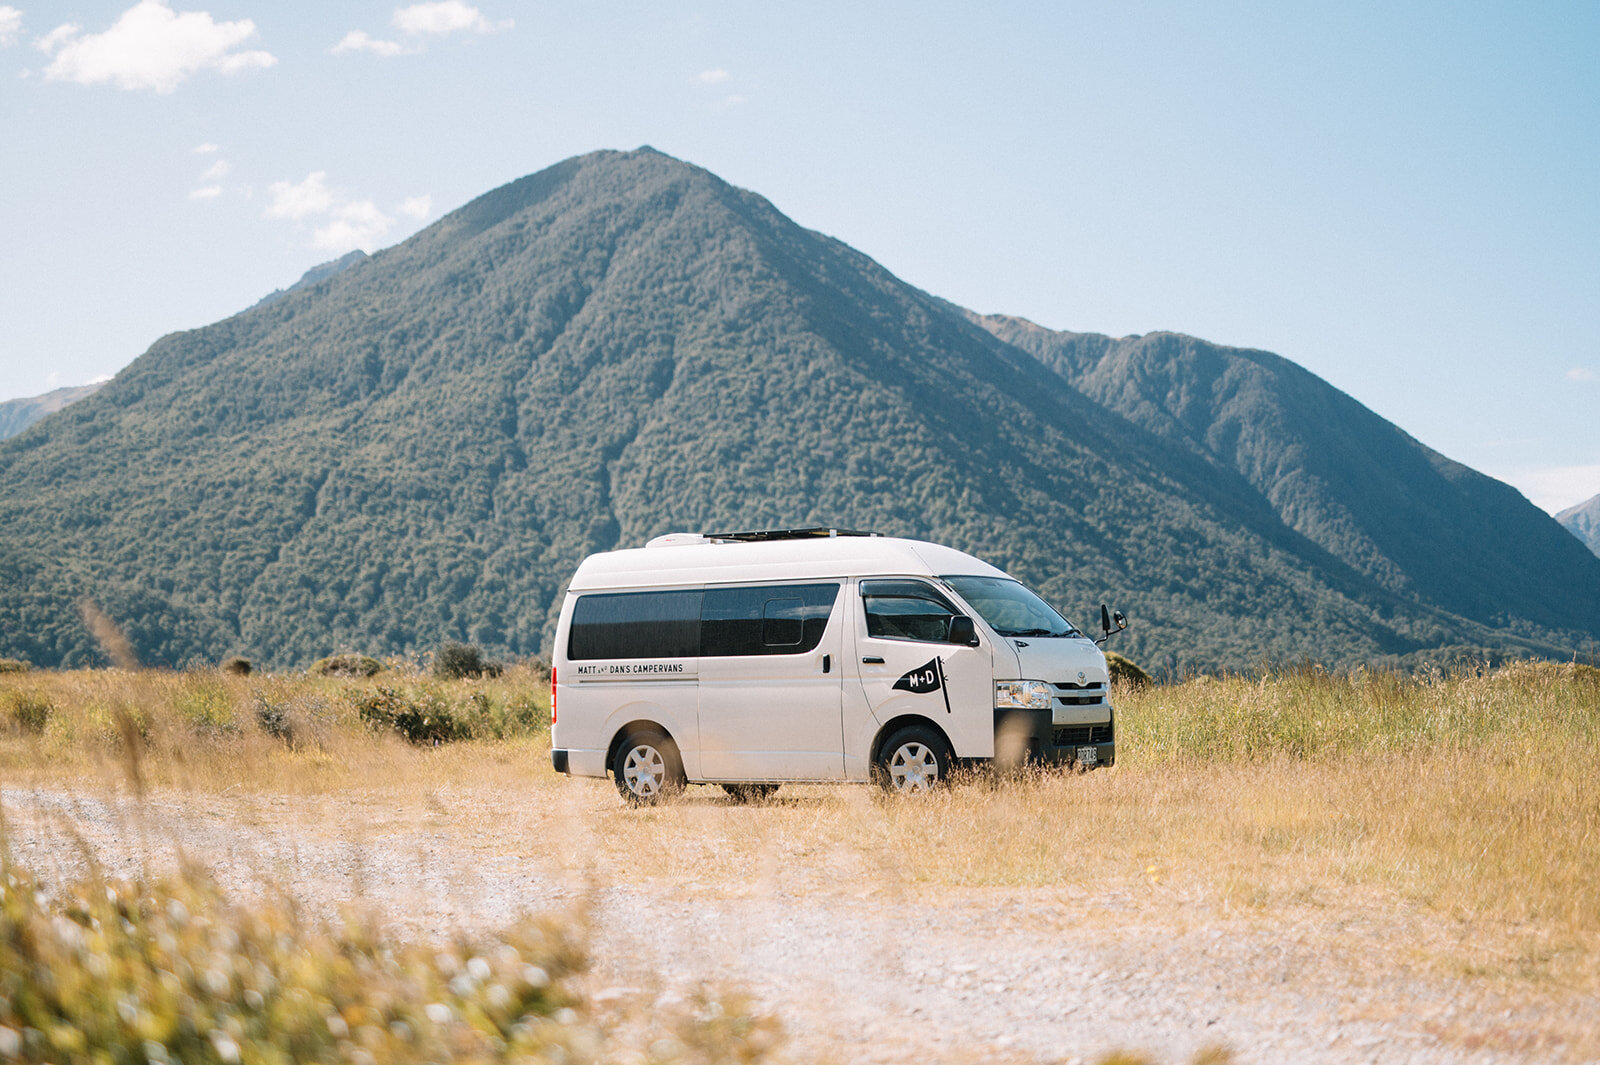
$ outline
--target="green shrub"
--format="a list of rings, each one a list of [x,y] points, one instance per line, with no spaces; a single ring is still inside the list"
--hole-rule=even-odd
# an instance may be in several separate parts
[[[44,733],[55,707],[47,697],[36,692],[10,691],[5,694],[5,709],[7,722],[12,729],[27,734],[36,735]]]
[[[339,653],[318,660],[309,667],[308,672],[318,675],[340,677],[370,677],[376,675],[383,667],[377,659],[367,655],[352,653]]]
[[[239,730],[231,694],[227,688],[212,675],[196,674],[187,679],[187,683],[178,691],[174,701],[174,709],[196,732],[233,733]]]
[[[432,745],[466,738],[471,734],[467,722],[457,718],[448,702],[437,692],[427,688],[420,688],[407,691],[380,686],[374,689],[352,690],[349,697],[361,720],[374,729],[393,730],[415,745]]]
[[[253,665],[248,659],[241,656],[232,656],[222,662],[220,668],[223,673],[238,676],[249,676],[253,671]]]
[[[16,673],[27,672],[31,669],[31,665],[27,661],[11,658],[0,658],[0,673]]]
[[[549,727],[548,709],[529,692],[518,692],[504,702],[497,701],[481,690],[468,696],[457,708],[456,716],[463,721],[470,735],[476,739],[499,740],[548,732]]]
[[[434,676],[440,679],[462,679],[501,676],[504,667],[499,663],[484,659],[478,646],[446,641],[434,654],[432,670]]]
[[[1149,674],[1130,659],[1114,651],[1104,651],[1109,674],[1112,681],[1120,681],[1136,687],[1148,687],[1153,681]]]

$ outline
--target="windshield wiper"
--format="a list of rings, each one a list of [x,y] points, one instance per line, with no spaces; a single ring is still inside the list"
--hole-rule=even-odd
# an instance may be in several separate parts
[[[1070,628],[1066,631],[1060,632],[1050,629],[1037,628],[1005,633],[1008,637],[1066,637],[1078,635],[1077,630]]]

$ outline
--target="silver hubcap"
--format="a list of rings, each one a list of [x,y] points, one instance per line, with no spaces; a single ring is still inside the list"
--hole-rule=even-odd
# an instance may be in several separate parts
[[[936,784],[939,776],[938,761],[932,749],[920,743],[912,742],[901,745],[896,749],[889,763],[889,770],[894,790],[902,792],[917,792],[929,790]]]
[[[652,746],[644,744],[632,748],[624,763],[624,780],[631,793],[642,798],[652,798],[660,792],[666,777],[666,764],[660,752]]]

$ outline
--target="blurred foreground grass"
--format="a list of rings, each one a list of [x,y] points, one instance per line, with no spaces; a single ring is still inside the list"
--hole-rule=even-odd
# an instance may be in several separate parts
[[[742,999],[706,999],[654,1011],[648,1019],[605,1016],[572,983],[585,967],[581,920],[527,919],[502,932],[426,945],[401,943],[361,916],[316,921],[287,900],[230,903],[199,871],[143,884],[93,877],[52,893],[9,861],[0,877],[0,1060],[27,1062],[245,1063],[559,1062],[568,1065],[599,1061],[713,1063],[762,1061],[778,1044],[778,1030],[772,1020],[747,1012]]]

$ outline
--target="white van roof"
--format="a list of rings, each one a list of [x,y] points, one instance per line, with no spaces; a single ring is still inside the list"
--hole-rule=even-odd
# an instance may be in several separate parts
[[[575,592],[608,589],[885,575],[943,576],[953,574],[1008,577],[1003,571],[970,555],[951,548],[919,540],[861,535],[820,536],[747,542],[715,541],[696,534],[671,534],[652,541],[653,546],[594,554],[580,564],[568,588]]]

